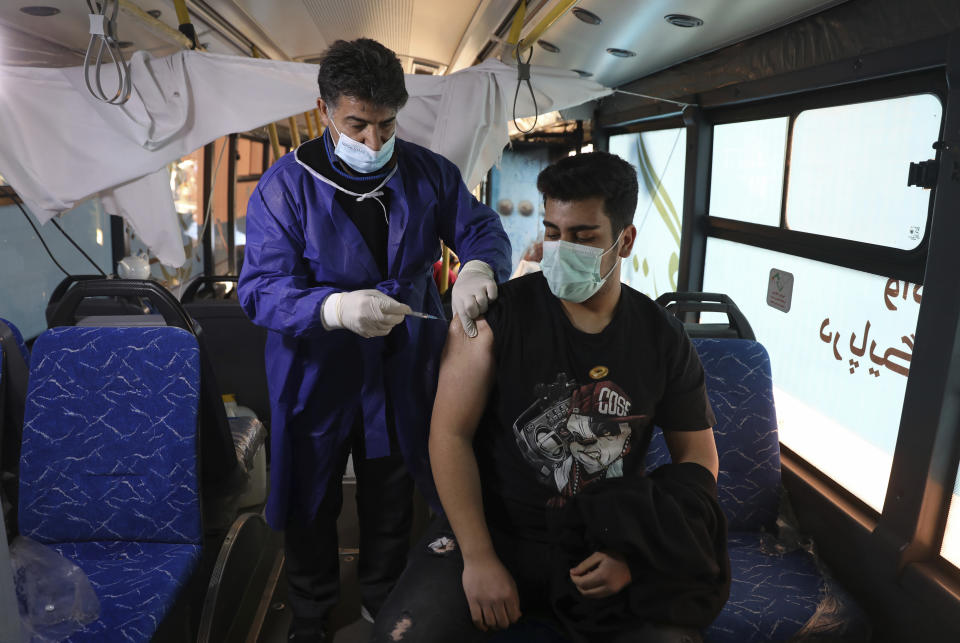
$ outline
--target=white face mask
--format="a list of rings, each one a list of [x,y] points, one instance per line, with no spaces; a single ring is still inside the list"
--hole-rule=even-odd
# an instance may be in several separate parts
[[[338,140],[335,147],[334,153],[338,157],[352,169],[358,173],[365,174],[376,172],[386,165],[393,156],[396,137],[396,132],[381,146],[380,150],[374,150],[365,144],[343,135],[337,128],[331,115],[330,120],[331,125],[338,134]]]
[[[615,261],[610,270],[604,275],[600,271],[603,256],[617,248],[623,232],[622,230],[613,245],[605,251],[599,248],[565,241],[544,241],[541,268],[552,293],[559,298],[575,303],[580,303],[590,298],[601,288],[617,266],[619,260]]]

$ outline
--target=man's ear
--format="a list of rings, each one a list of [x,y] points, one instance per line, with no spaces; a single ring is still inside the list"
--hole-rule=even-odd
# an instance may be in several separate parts
[[[328,112],[328,104],[321,98],[317,98],[317,106],[321,119],[324,128],[328,128],[330,125],[329,121],[330,119],[330,115]]]
[[[636,228],[632,223],[624,229],[623,234],[624,243],[622,244],[619,256],[622,258],[628,258],[632,253],[632,249],[636,240],[637,232]]]

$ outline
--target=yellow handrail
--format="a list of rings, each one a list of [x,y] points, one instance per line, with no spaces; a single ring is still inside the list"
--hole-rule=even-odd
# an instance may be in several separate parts
[[[508,43],[511,45],[516,45],[519,41],[525,17],[526,9],[526,0],[522,0],[514,16],[508,38]]]
[[[517,50],[518,54],[531,47],[539,39],[542,34],[579,1],[577,0],[564,0],[556,5],[531,31],[528,35],[521,40],[517,46]]]
[[[188,9],[187,9],[185,0],[174,0],[174,5],[177,18],[179,24],[185,24],[190,23],[190,19]]]
[[[309,136],[312,140],[317,137],[316,128],[315,128],[311,117],[311,113],[308,111],[304,113],[304,118],[306,122]]]
[[[280,149],[278,133],[276,123],[272,122],[267,125],[269,139],[273,155],[273,160],[274,162],[280,158],[281,154],[281,149]]]
[[[185,0],[174,0],[175,10],[179,24],[179,31],[189,38],[193,49],[202,49],[199,44],[199,41],[195,27],[191,22]]]
[[[299,147],[301,143],[301,139],[298,125],[295,116],[288,117],[288,123],[290,131],[291,142],[294,147]]]
[[[450,254],[449,248],[444,245],[442,247],[442,261],[440,273],[439,292],[442,296],[446,292],[449,287]]]
[[[121,11],[139,22],[154,34],[179,45],[189,50],[193,45],[192,41],[182,33],[148,14],[141,8],[130,0],[119,0],[119,6]]]
[[[279,139],[276,124],[273,122],[267,125],[268,134],[273,154],[273,158],[274,162],[279,159],[281,155],[280,150]],[[256,58],[265,58],[256,46],[252,44],[251,49],[252,56]]]

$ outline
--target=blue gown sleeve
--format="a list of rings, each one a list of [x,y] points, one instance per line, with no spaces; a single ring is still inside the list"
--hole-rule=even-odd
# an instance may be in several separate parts
[[[440,236],[444,243],[456,253],[463,265],[472,260],[481,260],[493,268],[497,283],[508,281],[512,270],[510,242],[497,214],[476,199],[467,188],[462,179],[458,167],[441,156],[441,171]]]
[[[328,332],[322,324],[321,307],[325,298],[341,289],[313,285],[303,257],[305,242],[294,210],[281,190],[269,189],[270,197],[266,200],[259,184],[251,196],[247,211],[246,247],[243,265],[238,284],[238,294],[241,305],[248,317],[256,324],[286,335],[301,337],[314,336]]]

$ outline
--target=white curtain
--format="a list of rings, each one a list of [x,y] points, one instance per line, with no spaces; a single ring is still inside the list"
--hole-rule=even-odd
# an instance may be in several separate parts
[[[250,130],[311,109],[317,104],[316,65],[184,51],[158,59],[137,51],[129,61],[133,94],[124,106],[107,105],[90,97],[85,87],[82,68],[43,68],[0,66],[0,171],[42,223],[91,196],[100,196],[106,212],[123,216],[162,263],[180,267],[185,258],[166,165],[226,134]],[[498,159],[508,141],[507,129],[516,81],[516,69],[494,60],[445,76],[407,75],[409,101],[398,117],[399,136],[442,154],[458,165],[467,185],[473,188]],[[572,72],[533,67],[531,77],[540,113],[574,106],[606,94],[611,91]],[[524,84],[517,105],[517,117],[533,116],[534,108]],[[107,88],[113,79],[103,78]]]

